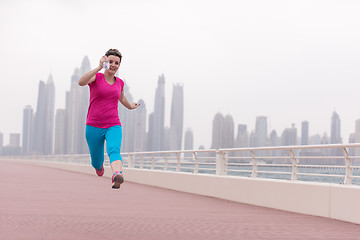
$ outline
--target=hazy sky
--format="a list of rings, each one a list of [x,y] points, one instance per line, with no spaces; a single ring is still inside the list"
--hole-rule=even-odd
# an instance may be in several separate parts
[[[93,69],[108,48],[118,48],[124,56],[118,75],[128,83],[131,93],[136,100],[145,99],[148,114],[153,111],[155,89],[159,75],[164,73],[166,80],[166,115],[165,124],[169,126],[172,85],[176,83],[184,83],[185,110],[184,129],[193,128],[196,148],[201,144],[209,149],[211,142],[213,117],[218,112],[232,115],[237,129],[237,124],[247,124],[249,132],[254,129],[256,116],[267,116],[270,130],[275,129],[279,135],[294,122],[300,136],[301,120],[309,121],[310,134],[330,132],[330,118],[334,110],[339,114],[342,122],[342,137],[346,143],[350,133],[354,131],[355,120],[360,118],[360,2],[356,0],[301,0],[297,1],[285,0],[224,0],[220,1],[204,0],[151,0],[116,0],[102,1],[80,0],[40,0],[36,1],[0,0],[0,30],[1,34],[0,55],[1,76],[0,99],[0,130],[4,135],[6,145],[9,133],[22,133],[23,108],[29,103],[36,110],[38,84],[40,80],[47,81],[49,74],[53,75],[56,91],[56,108],[65,108],[65,91],[69,90],[71,76],[75,68],[80,66],[82,60],[87,54]]]

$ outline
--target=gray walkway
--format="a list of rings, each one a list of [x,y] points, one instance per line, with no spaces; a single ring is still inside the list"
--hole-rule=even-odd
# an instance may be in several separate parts
[[[303,240],[314,239],[360,239],[360,226],[358,225],[329,219],[298,214],[252,206],[233,202],[125,182],[119,191],[111,189],[111,180],[107,178],[100,178],[95,175],[88,175],[43,167],[0,161],[0,239],[9,240],[43,240],[78,240],[85,239],[89,240],[142,239],[156,240],[187,239],[205,240],[214,239],[242,239],[246,240],[257,239],[299,239]]]

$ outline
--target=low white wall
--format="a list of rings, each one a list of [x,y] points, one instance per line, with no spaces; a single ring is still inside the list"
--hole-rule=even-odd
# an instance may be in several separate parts
[[[360,186],[355,186],[302,182],[296,182],[280,180],[243,178],[243,177],[222,176],[202,174],[197,175],[189,173],[182,173],[134,169],[125,169],[124,173],[126,181],[148,185],[190,193],[213,197],[254,205],[310,215],[325,217],[360,224],[360,191]],[[26,161],[26,163],[35,164],[90,174],[96,174],[91,166],[62,163],[44,162],[32,162]],[[105,177],[111,177],[111,171],[108,166],[105,171]]]

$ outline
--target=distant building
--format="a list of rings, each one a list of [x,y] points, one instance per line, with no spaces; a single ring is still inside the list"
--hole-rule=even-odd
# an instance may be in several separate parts
[[[31,151],[31,135],[33,120],[33,110],[31,106],[29,105],[28,105],[24,108],[23,113],[23,121],[22,140],[22,150],[23,154],[29,154]]]
[[[317,145],[321,144],[321,136],[320,134],[316,134],[312,136],[310,136],[309,141],[309,145]]]
[[[272,130],[270,134],[270,142],[269,140],[270,146],[279,146],[280,144],[280,140],[277,134],[276,130]]]
[[[319,143],[327,145],[330,144],[330,138],[326,132],[325,131],[322,137],[321,138],[321,142]],[[332,155],[331,150],[332,149],[326,148],[322,149],[321,150],[322,155],[328,156]]]
[[[185,132],[184,143],[184,150],[194,150],[194,145],[193,141],[194,141],[193,135],[193,131],[191,129],[187,129]],[[191,153],[185,153],[185,157],[189,157],[188,158],[192,157],[193,154]]]
[[[20,147],[20,134],[18,133],[11,133],[9,136],[9,146],[12,147]]]
[[[253,141],[254,147],[262,147],[267,146],[267,136],[268,132],[267,121],[267,117],[265,116],[258,116],[257,118],[256,116],[255,132],[253,136]],[[255,154],[258,156],[264,156],[268,153],[264,151],[257,151]]]
[[[222,139],[222,147],[227,148],[233,148],[234,146],[234,123],[233,119],[231,115],[226,115],[224,119],[224,123]]]
[[[357,119],[355,122],[355,124],[354,143],[360,143],[360,119]],[[354,155],[359,156],[360,154],[360,148],[355,148],[354,151]]]
[[[135,147],[135,136],[136,118],[137,110],[133,111],[128,109],[125,107],[120,103],[118,106],[118,112],[121,123],[123,128],[122,129],[122,137],[121,152],[133,152]],[[124,92],[125,96],[130,103],[134,101],[132,95],[131,95],[129,87],[125,81],[124,84]]]
[[[158,81],[158,85],[155,94],[155,98],[154,111],[149,117],[149,150],[154,151],[159,151],[163,150],[164,142],[164,132],[165,110],[165,78],[163,74],[159,77]]]
[[[83,60],[80,68],[76,68],[73,73],[70,84],[70,90],[66,94],[66,98],[65,115],[66,121],[65,125],[66,133],[65,135],[67,139],[65,149],[66,153],[71,154],[85,154],[89,152],[85,137],[86,122],[86,118],[88,109],[89,101],[89,87],[85,86],[79,86],[78,81],[83,75],[91,70],[90,62],[86,55]]]
[[[37,110],[34,117],[33,130],[31,134],[32,142],[32,147],[31,145],[32,152],[39,154],[43,154],[47,155],[53,153],[54,124],[55,92],[55,88],[53,79],[51,75],[50,75],[46,84],[42,81],[40,81],[39,86],[37,106]]]
[[[171,109],[170,130],[170,150],[181,150],[182,148],[183,127],[184,111],[184,100],[183,85],[179,84],[174,84],[173,87],[172,100]]]
[[[222,148],[222,138],[224,130],[224,118],[222,114],[221,113],[217,113],[214,117],[213,121],[212,138],[212,143],[211,148],[213,149],[217,149]]]
[[[355,133],[351,133],[349,136],[349,143],[356,143],[356,135]],[[349,148],[349,154],[352,156],[356,155],[356,148]]]
[[[296,129],[294,124],[293,123],[291,128],[286,128],[283,132],[281,138],[281,145],[285,146],[296,145],[297,145],[297,129]]]
[[[262,147],[266,146],[267,138],[267,117],[263,116],[258,116],[257,118],[256,116],[255,134],[255,147]]]
[[[234,145],[234,123],[233,119],[231,115],[227,115],[225,118],[221,113],[217,113],[214,117],[213,122],[212,143],[212,144],[211,148],[215,149],[224,148],[232,148]]]
[[[5,155],[17,155],[21,154],[20,138],[20,134],[18,133],[10,133],[9,136],[9,145],[5,146],[2,147],[2,154]]]
[[[135,114],[135,121],[134,119],[135,126],[133,136],[134,134],[134,151],[137,152],[141,152],[146,151],[147,138],[146,125],[147,115],[145,102],[141,99],[137,102],[139,103],[139,107],[136,109]]]
[[[243,124],[238,124],[238,129],[234,145],[235,148],[244,148],[249,147],[249,138],[247,129],[247,125]],[[248,156],[249,154],[248,150],[243,152],[236,152],[235,156]]]
[[[194,140],[193,133],[192,129],[187,129],[185,133],[184,146],[184,150],[193,150],[194,148]]]
[[[270,134],[269,145],[272,146],[277,146],[281,145],[281,140],[276,131],[277,130],[272,130]],[[277,156],[281,155],[281,151],[279,150],[273,150],[268,154],[272,156]]]
[[[332,116],[331,119],[331,128],[330,143],[333,144],[340,144],[342,143],[341,132],[341,121],[339,115],[334,111]],[[341,149],[339,148],[332,148],[331,150],[331,154],[334,156],[342,156],[343,154]]]
[[[247,129],[247,125],[243,124],[238,124],[238,129],[237,133],[234,147],[238,148],[242,148],[249,147],[249,138]]]
[[[308,145],[309,143],[309,122],[307,121],[303,121],[301,127],[302,125],[301,130],[301,145]]]
[[[66,129],[66,110],[64,109],[57,109],[56,115],[55,118],[55,140],[54,153],[57,154],[65,154],[66,152],[66,144],[67,140]]]

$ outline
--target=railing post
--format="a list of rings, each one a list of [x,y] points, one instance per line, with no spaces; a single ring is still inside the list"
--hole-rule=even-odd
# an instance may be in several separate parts
[[[143,169],[144,167],[144,160],[142,155],[141,154],[140,163],[140,169]],[[151,153],[150,155],[152,155]]]
[[[181,166],[179,153],[177,151],[176,155],[177,161],[177,166],[176,171],[179,172],[180,172]]]
[[[168,169],[168,160],[166,155],[164,152],[164,171],[167,171]]]
[[[294,153],[292,149],[289,149],[290,155],[291,155],[292,163],[292,171],[291,180],[294,181],[298,180],[298,165],[297,160]]]
[[[252,157],[252,163],[253,167],[252,172],[252,176],[253,178],[257,178],[258,169],[257,160],[253,151],[250,151],[250,153]]]
[[[151,154],[151,160],[152,158],[151,165],[151,171],[152,169],[153,171],[155,162],[153,154]]]
[[[348,152],[346,148],[342,148],[343,154],[344,154],[345,162],[346,171],[345,174],[344,184],[351,184],[352,182],[352,175],[353,177],[352,171],[352,167],[351,159]]]
[[[227,156],[226,152],[217,150],[216,153],[216,175],[225,175],[226,171],[226,168]]]
[[[198,173],[199,166],[198,159],[196,152],[193,152],[193,156],[195,163],[194,173]]]
[[[128,167],[130,168],[134,168],[135,164],[134,154],[133,156],[133,154],[129,154],[129,160]]]

